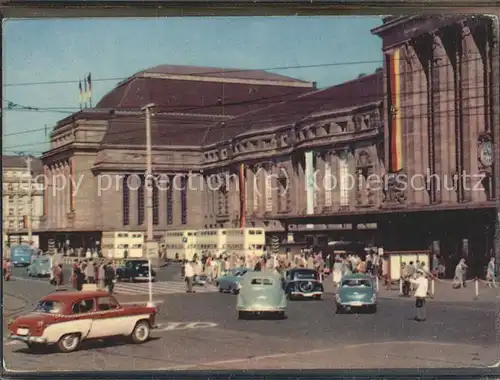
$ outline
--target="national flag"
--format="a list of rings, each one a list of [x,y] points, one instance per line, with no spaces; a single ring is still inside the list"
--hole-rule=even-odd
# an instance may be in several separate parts
[[[83,103],[84,100],[83,95],[82,83],[80,79],[79,84],[79,99],[80,103]]]
[[[87,82],[88,81],[84,80],[84,102],[87,102],[88,97]]]
[[[92,97],[92,86],[91,73],[89,73],[87,77],[88,89],[88,98],[91,99]]]

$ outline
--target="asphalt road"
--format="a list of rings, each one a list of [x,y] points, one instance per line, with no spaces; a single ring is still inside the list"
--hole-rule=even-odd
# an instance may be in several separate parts
[[[290,301],[287,320],[237,320],[235,309],[236,296],[227,294],[206,293],[155,296],[155,300],[160,301],[158,320],[160,328],[153,333],[153,339],[143,345],[133,345],[120,342],[91,342],[84,344],[79,352],[64,354],[50,351],[42,355],[29,353],[21,343],[9,343],[4,346],[7,369],[36,371],[53,370],[141,370],[152,369],[175,370],[239,369],[386,368],[464,367],[493,365],[500,360],[495,325],[498,313],[494,304],[449,304],[430,301],[428,320],[422,324],[411,320],[414,315],[413,303],[405,300],[380,300],[377,314],[354,314],[338,315],[334,314],[333,295],[328,294],[323,301]],[[52,289],[49,284],[32,280],[18,279],[4,284],[6,294],[23,297],[29,306]],[[9,309],[9,297],[4,308]]]

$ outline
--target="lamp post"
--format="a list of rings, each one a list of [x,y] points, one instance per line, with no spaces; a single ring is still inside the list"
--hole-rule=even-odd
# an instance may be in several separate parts
[[[145,113],[146,141],[146,165],[145,182],[147,195],[146,204],[146,210],[147,230],[143,254],[148,260],[148,267],[149,287],[148,285],[149,295],[148,306],[153,307],[154,305],[152,299],[152,261],[158,258],[158,243],[154,240],[153,229],[153,195],[152,160],[151,123],[151,110],[155,105],[151,103],[144,106],[142,109]]]

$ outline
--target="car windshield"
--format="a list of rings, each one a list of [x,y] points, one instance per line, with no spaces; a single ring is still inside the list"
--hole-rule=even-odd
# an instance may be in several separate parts
[[[48,300],[44,300],[46,301],[40,301],[37,305],[35,309],[36,312],[48,313],[53,314],[61,313],[62,309],[62,304],[59,302]]]
[[[361,287],[368,288],[372,287],[371,281],[367,279],[348,279],[343,281],[342,282],[341,287],[344,288]]]
[[[146,261],[137,261],[139,262],[134,262],[133,265],[135,268],[147,268],[148,266],[148,262]]]
[[[272,285],[273,283],[274,282],[270,279],[266,278],[255,278],[251,280],[251,284],[254,285]]]

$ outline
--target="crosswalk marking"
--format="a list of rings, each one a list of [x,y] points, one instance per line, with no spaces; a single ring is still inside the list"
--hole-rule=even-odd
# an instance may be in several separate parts
[[[161,282],[154,282],[152,285],[152,294],[177,294],[186,292],[186,284],[182,281],[163,281]],[[114,292],[118,294],[126,294],[130,295],[149,294],[149,283],[147,282],[129,283],[117,282],[114,288]],[[217,292],[218,290],[215,286],[207,284],[208,285],[194,287],[194,290],[198,293],[206,293]]]

